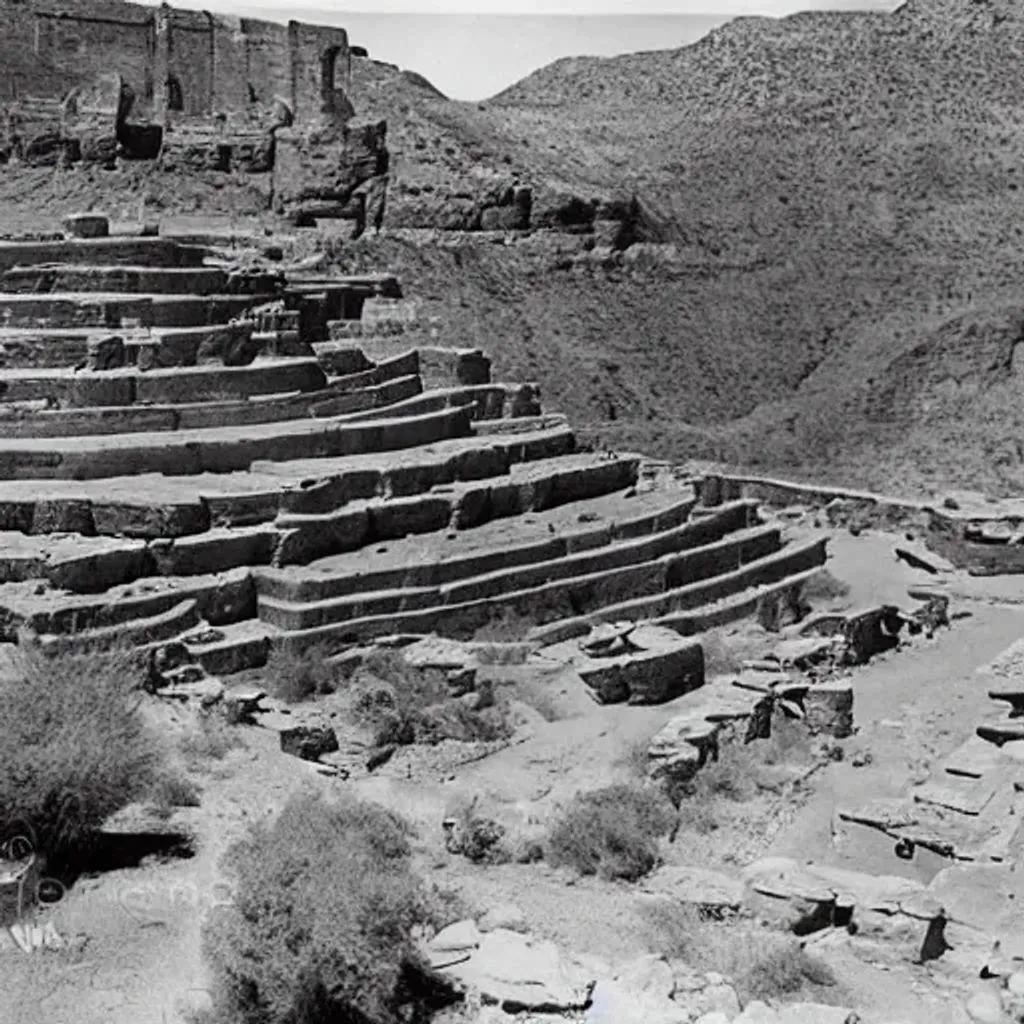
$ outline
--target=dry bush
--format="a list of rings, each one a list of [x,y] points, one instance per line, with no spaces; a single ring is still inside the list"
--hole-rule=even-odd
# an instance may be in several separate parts
[[[179,741],[179,748],[188,769],[201,772],[209,767],[210,762],[222,760],[232,750],[241,745],[242,739],[236,728],[228,724],[221,716],[213,714],[202,714],[199,719],[197,726]]]
[[[450,697],[446,672],[435,669],[422,669],[409,665],[398,652],[374,652],[364,662],[353,687],[355,694],[353,709],[357,721],[373,730],[375,745],[436,744],[446,739],[487,742],[508,738],[514,730],[510,709],[506,700],[495,700],[494,705],[476,710],[460,699]]]
[[[213,1009],[208,1018],[222,1023],[289,1021],[300,1024],[334,1020],[395,1024],[409,1013],[409,977],[420,962],[411,934],[417,926],[436,923],[431,915],[438,907],[437,897],[426,892],[410,866],[410,825],[378,805],[343,796],[337,804],[327,804],[320,795],[302,795],[292,798],[273,823],[258,823],[229,853],[227,864],[236,881],[233,903],[208,916],[203,931],[203,947],[212,978]]]
[[[264,671],[269,694],[287,703],[298,703],[316,696],[334,692],[337,682],[336,675],[324,648],[315,647],[297,654],[285,648],[273,648]]]
[[[808,602],[821,604],[839,602],[849,597],[851,587],[844,581],[839,579],[830,570],[822,569],[804,583],[802,589],[802,596]]]
[[[776,711],[772,717],[770,738],[744,743],[734,738],[721,742],[717,758],[710,760],[689,780],[674,783],[668,787],[669,798],[679,808],[680,828],[706,834],[718,827],[716,811],[723,801],[737,803],[749,801],[764,791],[777,792],[781,786],[779,768],[808,764],[813,758],[811,737],[803,723]]]
[[[526,637],[539,621],[548,621],[552,616],[536,619],[524,616],[509,608],[501,608],[496,610],[488,621],[474,632],[472,639],[476,642],[499,644],[516,644],[524,642]]]
[[[614,785],[587,793],[578,793],[551,824],[544,845],[544,856],[552,865],[570,865],[583,874],[597,874],[604,878],[635,880],[650,872],[659,862],[658,840],[671,832],[677,820],[674,810],[659,790],[631,785]]]
[[[526,662],[533,649],[530,644],[513,642],[497,642],[492,640],[484,643],[473,649],[474,656],[479,664],[489,666],[500,665],[520,665]]]
[[[200,806],[201,790],[186,774],[165,768],[157,774],[149,791],[148,798],[158,816],[162,818],[169,818],[177,808]]]
[[[668,958],[682,960],[697,970],[718,972],[731,979],[742,1004],[752,1000],[779,1001],[802,996],[815,999],[821,999],[821,990],[836,987],[835,975],[826,964],[809,954],[794,936],[751,927],[748,923],[734,920],[718,921],[695,906],[666,901],[648,903],[642,910],[651,950]]]
[[[32,831],[37,849],[50,856],[73,856],[84,847],[111,814],[145,795],[160,763],[154,742],[146,729],[139,710],[144,673],[136,658],[123,651],[48,657],[37,649],[21,646],[15,658],[15,676],[0,681],[0,823],[22,822]]]
[[[534,678],[523,678],[512,680],[503,680],[496,684],[502,687],[508,697],[518,701],[534,710],[547,722],[555,722],[565,719],[567,715],[560,706],[558,701],[551,691],[552,682]]]

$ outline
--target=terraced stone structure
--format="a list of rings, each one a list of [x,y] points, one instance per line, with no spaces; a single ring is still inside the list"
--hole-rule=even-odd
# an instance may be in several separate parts
[[[60,650],[134,644],[221,674],[263,663],[272,647],[337,651],[388,633],[429,633],[468,638],[497,617],[534,627],[537,640],[571,637],[604,620],[653,620],[687,635],[751,613],[765,594],[798,587],[824,560],[824,542],[787,545],[749,499],[700,506],[692,484],[634,454],[581,451],[564,417],[543,413],[535,384],[493,382],[484,353],[439,345],[419,350],[402,341],[409,308],[394,277],[312,278],[269,268],[234,270],[213,264],[208,247],[169,239],[114,237],[0,243],[0,638]]]

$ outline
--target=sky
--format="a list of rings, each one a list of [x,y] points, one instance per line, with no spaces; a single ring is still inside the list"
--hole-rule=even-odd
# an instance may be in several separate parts
[[[686,0],[355,0],[352,6],[323,0],[298,0],[290,6],[280,0],[171,0],[172,5],[277,21],[295,20],[346,27],[351,44],[365,46],[372,57],[424,75],[452,99],[478,101],[488,98],[546,64],[562,57],[584,55],[607,56],[644,50],[675,48],[694,41],[719,24],[738,15],[780,16],[808,9],[892,10],[900,0]]]

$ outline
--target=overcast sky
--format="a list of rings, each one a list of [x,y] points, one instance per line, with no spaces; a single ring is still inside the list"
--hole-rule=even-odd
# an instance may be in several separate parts
[[[172,5],[279,21],[296,20],[347,27],[351,43],[367,47],[372,57],[421,73],[452,99],[479,101],[489,97],[538,68],[563,56],[588,55],[609,56],[626,52],[677,47],[690,43],[726,19],[745,14],[779,16],[807,9],[894,9],[901,0],[684,0],[355,0],[351,5],[318,0],[200,0],[171,0]]]

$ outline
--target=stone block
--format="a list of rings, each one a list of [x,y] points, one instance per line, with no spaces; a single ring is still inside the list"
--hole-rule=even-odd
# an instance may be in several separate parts
[[[107,216],[99,213],[79,213],[66,215],[61,223],[67,237],[85,239],[109,237],[109,220]]]
[[[703,652],[700,644],[679,642],[674,648],[652,651],[639,651],[610,658],[594,658],[577,665],[577,671],[600,703],[612,703],[627,701],[632,704],[657,704],[669,701],[702,685],[704,680],[703,667]]]
[[[333,729],[329,727],[307,726],[298,726],[280,731],[280,744],[282,752],[310,761],[317,761],[322,754],[336,752],[339,748],[337,737]]]
[[[117,336],[106,336],[102,337],[89,338],[87,350],[87,369],[94,371],[105,371],[121,368],[125,363],[125,349],[124,340]]]
[[[852,684],[834,681],[817,684],[809,687],[804,700],[805,722],[812,733],[829,735],[836,739],[846,738],[853,733],[853,710],[854,700]]]

